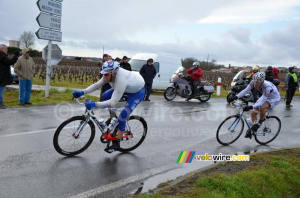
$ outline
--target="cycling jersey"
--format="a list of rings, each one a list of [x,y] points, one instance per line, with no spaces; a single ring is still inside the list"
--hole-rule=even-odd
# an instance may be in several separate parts
[[[270,107],[274,107],[274,106],[278,105],[281,99],[280,95],[278,91],[278,90],[274,84],[270,82],[265,80],[263,84],[259,87],[258,91],[262,93],[262,95],[253,106],[254,109],[258,109],[259,108],[266,102],[268,103]],[[246,94],[246,93],[250,92],[253,87],[254,89],[254,81],[251,81],[249,85],[242,91],[236,96],[239,98],[240,98]]]
[[[144,86],[145,84],[144,80],[141,75],[137,72],[134,72],[128,71],[122,68],[119,68],[117,75],[109,83],[113,89],[114,90],[110,99],[102,102],[96,102],[96,107],[99,108],[104,108],[108,107],[113,106],[119,101],[124,93],[136,93],[140,91]],[[92,92],[100,88],[106,83],[108,83],[103,79],[105,78],[101,78],[98,82],[90,86],[84,90],[84,93],[87,94]]]

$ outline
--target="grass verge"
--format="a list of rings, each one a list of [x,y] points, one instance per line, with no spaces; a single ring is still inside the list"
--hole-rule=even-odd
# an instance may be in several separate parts
[[[60,91],[54,88],[50,88],[50,93],[48,98],[45,98],[45,91],[43,90],[32,90],[30,102],[34,105],[46,105],[57,104],[65,102],[71,102],[72,98],[72,94],[73,90],[71,89],[67,89],[63,91]],[[18,106],[19,100],[19,89],[7,88],[3,96],[3,104],[10,107]],[[95,100],[95,101],[99,100],[99,98],[92,96],[88,96],[91,100]]]
[[[300,197],[300,148],[289,149],[253,155],[250,157],[250,161],[237,163],[229,162],[225,163],[225,167],[219,165],[215,167],[196,174],[189,178],[173,186],[169,186],[158,193],[154,194],[138,195],[134,197],[144,198],[153,197],[151,198],[173,197],[207,197],[211,198],[232,197]]]

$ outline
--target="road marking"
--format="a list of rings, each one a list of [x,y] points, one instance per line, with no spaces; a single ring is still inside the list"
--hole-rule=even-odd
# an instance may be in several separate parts
[[[4,135],[0,136],[0,138],[5,137],[10,137],[14,136],[25,135],[37,133],[48,132],[46,131],[56,130],[56,128],[52,128],[52,129],[41,130],[37,131],[25,132],[21,133],[13,134]]]
[[[170,170],[170,166],[166,166],[159,168],[155,169],[151,169],[151,170],[144,173],[138,175],[132,176],[128,178],[121,180],[95,188],[85,192],[73,196],[70,198],[78,198],[93,197],[100,194],[101,193],[115,189],[128,184],[131,183],[144,179],[148,177],[153,176],[160,173],[165,172],[168,170]]]

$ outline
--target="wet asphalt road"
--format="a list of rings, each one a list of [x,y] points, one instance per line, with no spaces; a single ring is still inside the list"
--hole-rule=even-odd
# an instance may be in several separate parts
[[[152,96],[152,102],[142,102],[133,114],[143,116],[148,124],[148,134],[143,144],[131,153],[125,154],[118,153],[108,154],[102,150],[106,146],[98,141],[101,134],[97,133],[93,143],[88,149],[77,157],[67,158],[60,155],[54,150],[52,142],[55,130],[63,120],[75,115],[82,115],[84,108],[75,103],[67,103],[54,106],[24,107],[0,110],[0,197],[85,197],[89,196],[102,197],[123,197],[137,190],[145,193],[149,188],[154,187],[160,182],[173,178],[190,171],[211,164],[207,163],[194,161],[190,164],[176,164],[180,151],[196,151],[197,155],[208,153],[213,154],[230,154],[261,151],[300,146],[299,133],[300,97],[295,97],[293,103],[294,107],[289,110],[285,109],[284,100],[270,113],[281,118],[282,128],[278,137],[267,146],[259,146],[254,139],[250,140],[242,137],[230,146],[224,147],[217,143],[215,136],[218,125],[229,115],[237,111],[226,104],[224,98],[212,99],[206,103],[200,103],[196,101],[186,102],[179,98],[171,102],[165,101],[162,96]],[[108,112],[96,111],[99,116],[108,117]]]

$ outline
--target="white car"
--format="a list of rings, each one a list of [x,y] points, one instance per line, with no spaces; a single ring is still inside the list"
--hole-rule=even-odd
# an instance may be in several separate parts
[[[14,82],[18,84],[19,82],[18,76],[14,71],[14,70],[13,66],[10,66],[11,72],[11,76],[12,82]]]

